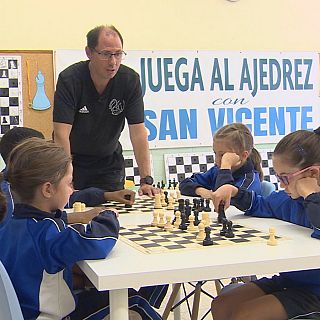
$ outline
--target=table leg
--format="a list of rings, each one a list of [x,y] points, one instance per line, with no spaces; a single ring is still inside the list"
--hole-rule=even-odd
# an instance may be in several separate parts
[[[119,289],[115,290],[110,290],[109,294],[110,296],[110,320],[129,320],[128,305],[128,289]]]

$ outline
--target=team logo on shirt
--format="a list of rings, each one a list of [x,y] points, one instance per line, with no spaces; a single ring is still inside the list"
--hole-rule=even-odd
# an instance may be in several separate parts
[[[125,103],[123,99],[121,103],[121,101],[116,99],[112,99],[110,103],[109,104],[109,108],[113,116],[114,115],[119,115],[124,109],[124,107]]]

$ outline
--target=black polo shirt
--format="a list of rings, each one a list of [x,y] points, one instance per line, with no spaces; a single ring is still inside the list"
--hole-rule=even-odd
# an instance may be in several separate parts
[[[57,84],[54,99],[53,122],[72,124],[72,128],[70,136],[71,153],[75,155],[91,156],[101,158],[112,154],[118,148],[118,140],[125,124],[125,118],[129,124],[136,124],[144,122],[144,109],[141,86],[139,76],[136,72],[127,66],[121,65],[115,77],[110,80],[104,92],[100,95],[96,90],[90,75],[89,66],[89,61],[83,61],[72,65],[60,73]]]

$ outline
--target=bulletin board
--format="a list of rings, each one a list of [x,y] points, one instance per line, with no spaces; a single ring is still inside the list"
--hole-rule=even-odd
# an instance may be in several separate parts
[[[52,116],[53,105],[54,87],[53,55],[53,51],[49,50],[26,51],[18,50],[0,50],[0,56],[21,56],[22,86],[22,94],[23,116],[23,126],[32,128],[41,131],[47,139],[51,139],[53,129]],[[36,76],[39,80],[39,71],[42,78],[43,75],[44,94],[48,100],[48,107],[50,104],[50,107],[44,110],[37,110],[33,109],[36,94],[39,89],[39,82],[37,85]]]

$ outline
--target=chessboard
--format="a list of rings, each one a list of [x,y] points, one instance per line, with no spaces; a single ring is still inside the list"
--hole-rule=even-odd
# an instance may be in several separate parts
[[[141,196],[143,197],[136,197],[134,204],[130,207],[126,207],[125,204],[119,203],[120,202],[111,201],[105,204],[104,203],[104,207],[109,208],[116,208],[119,214],[130,213],[138,214],[141,213],[152,213],[154,209],[154,205],[156,199],[145,196]]]
[[[14,127],[23,125],[22,92],[21,69],[21,57],[17,56],[0,56],[0,136],[2,136],[8,131]]]
[[[171,231],[167,231],[162,228],[156,227],[149,225],[131,225],[120,227],[120,237],[119,239],[140,251],[147,254],[162,253],[168,253],[186,249],[193,250],[223,246],[246,244],[261,242],[267,243],[270,234],[235,223],[233,227],[235,238],[227,238],[223,236],[220,236],[221,224],[213,223],[209,226],[212,228],[211,233],[211,238],[213,241],[213,245],[209,247],[202,245],[202,241],[197,241],[196,238],[197,232],[190,232],[176,228]],[[276,236],[277,241],[285,238]]]

